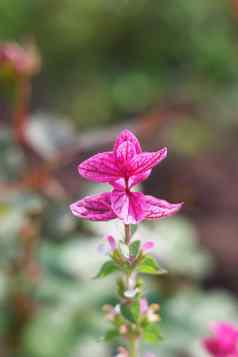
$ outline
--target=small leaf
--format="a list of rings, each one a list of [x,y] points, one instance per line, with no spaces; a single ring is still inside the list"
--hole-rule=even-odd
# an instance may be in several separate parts
[[[160,328],[158,324],[148,324],[144,329],[144,333],[143,337],[146,342],[152,343],[156,343],[163,339],[160,332]]]
[[[140,310],[139,303],[137,302],[130,304],[122,304],[121,307],[121,312],[124,318],[131,322],[137,322],[138,319],[140,314]]]
[[[103,338],[103,340],[108,342],[113,340],[119,336],[119,334],[117,330],[115,329],[110,329],[110,331],[109,329]]]
[[[119,296],[123,298],[124,297],[125,285],[125,284],[122,278],[120,278],[117,282],[117,292]]]
[[[144,257],[144,258],[138,267],[138,271],[142,273],[151,274],[156,274],[160,275],[161,274],[166,274],[164,273],[168,272],[160,267],[158,261],[153,257],[148,255]]]
[[[131,236],[133,236],[136,232],[138,228],[138,225],[132,225],[130,226],[131,228]]]
[[[106,262],[102,265],[102,266],[100,270],[96,276],[95,278],[103,278],[119,270],[119,267],[111,260]]]
[[[129,249],[130,256],[135,257],[138,255],[140,247],[141,242],[138,240],[136,240],[130,244]]]
[[[133,316],[135,321],[139,321],[138,320],[140,316],[140,306],[139,302],[135,302],[131,304],[131,312]]]

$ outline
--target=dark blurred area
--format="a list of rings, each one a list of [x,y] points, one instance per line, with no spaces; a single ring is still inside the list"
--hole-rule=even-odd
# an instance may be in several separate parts
[[[87,183],[77,174],[77,164],[95,152],[108,150],[121,129],[128,128],[139,137],[145,149],[153,151],[165,146],[169,149],[168,159],[159,166],[144,185],[143,190],[172,202],[184,201],[185,205],[178,217],[141,227],[145,236],[154,235],[158,241],[158,255],[170,272],[168,278],[149,280],[151,301],[161,301],[165,340],[160,346],[154,346],[154,352],[165,356],[205,356],[199,341],[206,334],[209,322],[215,319],[238,320],[238,305],[237,300],[238,238],[238,166],[237,161],[238,139],[238,1],[182,0],[170,2],[163,0],[63,0],[59,1],[1,0],[0,7],[0,233],[0,357],[82,357],[88,356],[109,357],[115,354],[115,346],[97,342],[105,327],[100,309],[102,304],[114,301],[114,281],[109,279],[102,282],[90,281],[104,258],[98,257],[97,245],[101,237],[114,229],[111,224],[89,224],[73,219],[68,208],[69,203],[87,194],[99,191],[97,185]]]

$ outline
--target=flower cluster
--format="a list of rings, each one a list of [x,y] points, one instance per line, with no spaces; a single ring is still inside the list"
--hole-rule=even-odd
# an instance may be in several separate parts
[[[181,207],[182,203],[172,204],[164,200],[159,199],[149,195],[145,195],[141,192],[133,192],[132,188],[149,177],[151,170],[167,156],[167,149],[165,148],[155,152],[142,152],[140,144],[137,138],[129,130],[125,130],[120,133],[115,142],[113,151],[105,152],[97,154],[83,162],[79,166],[79,173],[86,179],[99,183],[108,183],[113,187],[112,192],[107,192],[92,196],[88,196],[70,206],[73,214],[81,218],[96,221],[105,221],[118,218],[126,224],[136,224],[145,219],[157,219],[175,214]]]
[[[217,357],[238,357],[238,326],[225,322],[219,322],[214,324],[212,328],[213,336],[205,338],[203,341],[203,344],[208,353],[212,356]]]

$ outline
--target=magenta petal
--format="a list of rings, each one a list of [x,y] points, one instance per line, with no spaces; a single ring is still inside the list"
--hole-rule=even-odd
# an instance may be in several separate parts
[[[157,219],[173,215],[178,212],[178,210],[182,207],[183,203],[173,204],[170,203],[164,200],[159,199],[152,196],[146,195],[144,196],[145,200],[145,204],[144,208],[145,212],[145,218],[148,219]]]
[[[120,133],[116,139],[114,147],[114,153],[116,153],[118,149],[118,148],[122,143],[127,142],[131,143],[133,145],[135,153],[138,154],[142,152],[142,150],[139,142],[135,135],[127,129],[125,129]]]
[[[103,153],[99,153],[84,161],[79,165],[79,171],[80,175],[89,180],[101,183],[114,181],[120,176],[120,172],[116,164],[114,154],[111,152],[105,152]]]
[[[164,148],[156,152],[144,152],[139,154],[134,157],[130,163],[130,170],[131,176],[134,175],[142,174],[151,169],[155,166],[161,161],[166,158],[167,154],[167,148]]]
[[[115,152],[115,158],[118,166],[122,169],[123,169],[123,173],[127,174],[126,173],[128,168],[128,165],[133,158],[136,154],[136,149],[133,143],[129,141],[126,141],[121,144],[120,144]]]
[[[150,251],[154,249],[156,245],[156,242],[153,240],[149,240],[147,241],[144,243],[143,243],[142,247],[142,251],[145,252],[146,252]]]
[[[128,184],[129,188],[131,188],[136,185],[142,182],[147,179],[150,175],[151,174],[151,170],[148,170],[143,173],[129,177]]]
[[[116,218],[116,216],[111,207],[111,193],[107,192],[108,193],[104,193],[92,196],[88,196],[72,204],[71,204],[70,208],[72,212],[74,215],[83,219],[87,219],[93,221],[107,221]]]
[[[203,340],[203,344],[206,350],[210,353],[212,354],[210,355],[216,356],[221,352],[219,346],[219,340],[218,342],[215,338],[211,337],[208,337],[210,338],[207,338]]]
[[[112,208],[116,215],[126,224],[136,224],[142,220],[143,220],[145,215],[143,207],[144,205],[144,195],[139,192],[127,192],[123,190],[113,190],[111,197]]]
[[[114,237],[110,235],[109,234],[106,238],[107,241],[110,247],[110,251],[113,252],[116,248],[116,241]]]

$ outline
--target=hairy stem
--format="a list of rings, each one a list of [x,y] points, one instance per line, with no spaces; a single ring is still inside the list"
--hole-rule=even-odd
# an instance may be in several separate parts
[[[125,242],[128,246],[129,245],[131,238],[131,228],[129,224],[125,224]]]
[[[128,337],[129,345],[129,357],[139,357],[138,348],[138,341],[139,343],[138,337],[137,337],[133,335],[129,335]],[[129,246],[131,239],[132,235],[131,234],[131,228],[129,224],[125,224],[125,243]],[[127,281],[127,286],[128,290],[130,288],[129,283],[130,278],[133,272],[132,271],[129,275],[128,273],[126,277]]]

